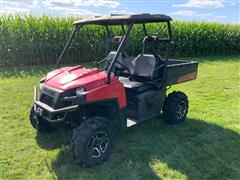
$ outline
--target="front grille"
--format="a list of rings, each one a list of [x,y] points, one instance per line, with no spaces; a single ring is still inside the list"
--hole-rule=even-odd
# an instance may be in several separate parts
[[[48,94],[54,96],[55,96],[55,91],[49,88],[43,86],[42,88],[42,92],[46,93],[44,94]]]
[[[53,107],[54,103],[54,101],[53,97],[49,96],[45,94],[42,94],[40,100],[42,102],[46,104],[51,107]]]
[[[56,108],[63,108],[69,106],[73,105],[72,104],[72,101],[65,101],[61,100],[57,102],[59,103],[56,104]]]
[[[72,105],[72,100],[67,101],[63,99],[65,98],[63,97],[71,97],[76,95],[75,93],[76,89],[71,89],[63,92],[57,91],[54,90],[48,87],[44,87],[44,85],[41,90],[41,92],[40,101],[45,104],[55,109],[58,109]]]

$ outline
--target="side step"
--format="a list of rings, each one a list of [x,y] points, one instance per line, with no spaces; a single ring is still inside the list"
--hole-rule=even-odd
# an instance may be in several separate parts
[[[130,127],[137,124],[138,122],[138,121],[130,119],[127,119],[127,127]]]
[[[131,127],[132,126],[140,123],[144,121],[149,120],[153,118],[155,118],[159,116],[159,114],[154,114],[151,116],[147,117],[143,119],[137,119],[139,120],[135,119],[127,119],[127,127]]]

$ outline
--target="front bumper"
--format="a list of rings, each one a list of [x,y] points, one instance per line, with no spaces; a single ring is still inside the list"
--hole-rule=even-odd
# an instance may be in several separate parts
[[[66,119],[68,111],[75,111],[78,107],[80,105],[76,105],[68,106],[63,108],[55,109],[44,103],[40,101],[38,101],[38,90],[36,86],[34,86],[34,109],[37,114],[42,118],[51,123],[60,122],[64,121]]]

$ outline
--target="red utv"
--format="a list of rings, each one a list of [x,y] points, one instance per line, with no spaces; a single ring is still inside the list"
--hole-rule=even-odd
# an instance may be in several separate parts
[[[168,87],[174,84],[182,83],[196,78],[197,74],[198,62],[169,59],[170,48],[172,43],[171,17],[159,14],[138,14],[136,15],[110,15],[82,20],[74,22],[74,29],[64,49],[59,58],[58,63],[60,62],[64,53],[68,47],[76,32],[80,30],[84,25],[93,24],[106,27],[109,43],[109,39],[118,44],[118,49],[109,53],[107,57],[100,61],[96,62],[96,68],[89,69],[80,65],[71,67],[64,67],[56,69],[48,74],[40,82],[40,96],[37,95],[38,90],[35,85],[34,92],[34,105],[30,113],[30,120],[32,125],[38,132],[51,131],[57,124],[62,123],[67,124],[74,128],[70,142],[70,148],[73,160],[79,164],[85,166],[93,166],[101,163],[108,158],[112,148],[116,134],[119,129],[131,126],[160,115],[161,109],[164,121],[172,124],[179,123],[185,120],[188,112],[188,97],[182,92],[172,92],[166,97],[167,86]],[[132,28],[136,24],[142,24],[144,34],[143,41],[143,52],[135,57],[130,57],[126,54],[124,49]],[[168,37],[164,38],[149,35],[146,29],[145,23],[159,23],[157,22],[166,23],[168,31]],[[147,47],[161,44],[166,44],[166,55],[164,59],[158,54],[152,54],[147,51]],[[123,36],[110,37],[109,27],[116,24],[122,28]],[[105,62],[105,70],[100,70],[99,65]]]

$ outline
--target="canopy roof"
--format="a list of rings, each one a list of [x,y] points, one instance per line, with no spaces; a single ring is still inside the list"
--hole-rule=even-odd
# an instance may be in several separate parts
[[[91,18],[80,20],[74,22],[74,25],[96,24],[99,25],[118,25],[130,23],[138,24],[143,23],[162,22],[167,22],[172,20],[173,19],[169,16],[161,14],[109,14],[111,15],[97,16]]]

